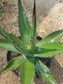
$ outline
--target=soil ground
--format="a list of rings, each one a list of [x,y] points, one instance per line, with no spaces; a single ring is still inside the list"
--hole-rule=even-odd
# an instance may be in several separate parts
[[[17,0],[8,0],[10,1],[6,3],[4,8],[5,10],[3,14],[2,15],[2,19],[0,21],[0,25],[4,30],[17,36],[19,36],[18,26],[17,21],[18,23],[18,15],[17,10],[18,12],[17,5]],[[60,15],[58,14],[58,17],[54,17],[57,16],[57,15],[56,15],[51,18],[54,18],[54,20],[50,18],[51,16],[51,12],[49,17],[48,14],[50,10],[49,8],[47,9],[45,8],[46,11],[43,10],[43,15],[42,12],[39,12],[42,10],[36,9],[40,11],[37,11],[37,20],[38,20],[37,22],[38,26],[37,24],[38,28],[38,35],[41,35],[39,36],[44,37],[51,32],[55,31],[56,30],[61,29],[61,25],[63,25],[59,23],[62,21],[60,18],[61,21],[58,20],[60,19],[58,19]],[[58,84],[63,84],[63,55],[61,54],[62,55],[58,55],[52,58],[52,63],[50,69],[52,73]],[[0,84],[19,84],[19,78],[14,75],[11,71],[8,72],[1,75],[0,76]],[[22,0],[24,8],[26,12],[30,22],[32,21],[32,10],[33,6],[32,3],[33,5],[33,0],[31,1],[32,0]],[[6,62],[6,56],[5,58],[6,54],[6,51],[2,49],[0,49],[0,71],[4,68],[7,63]],[[42,81],[42,80],[38,78],[39,79],[35,79],[33,83],[34,84],[46,84],[46,83]],[[54,16],[53,9],[52,9],[53,7],[51,6],[52,12]],[[56,0],[57,1],[54,0],[56,4],[57,3],[59,2]],[[57,4],[55,8],[56,8],[55,12],[57,9]],[[63,42],[63,39],[60,40]],[[63,5],[61,2],[61,6]],[[60,5],[59,3],[58,7]],[[40,1],[42,0],[40,0],[38,0]],[[54,3],[53,5],[55,5]],[[39,8],[38,6],[37,8]],[[55,13],[57,14],[57,12]],[[53,25],[54,23],[54,27]],[[46,0],[43,0],[44,1]],[[30,4],[29,2],[30,1]]]

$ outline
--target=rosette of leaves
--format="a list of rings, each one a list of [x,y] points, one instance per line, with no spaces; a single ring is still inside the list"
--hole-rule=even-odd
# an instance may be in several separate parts
[[[20,55],[17,57],[12,58],[7,65],[0,73],[1,74],[8,71],[13,70],[19,67],[20,67],[19,72],[20,80],[20,84],[32,84],[32,83],[34,79],[35,71],[36,71],[39,77],[49,84],[57,84],[54,78],[49,70],[42,62],[43,61],[40,61],[39,57],[45,58],[50,57],[51,57],[58,54],[63,53],[63,43],[58,42],[63,35],[63,30],[59,30],[50,34],[37,43],[36,42],[37,35],[36,20],[36,9],[35,0],[34,1],[33,17],[33,20],[32,27],[31,27],[29,22],[27,18],[24,10],[22,4],[21,0],[18,0],[18,20],[19,30],[21,38],[21,40],[17,37],[13,35],[6,32],[0,28],[0,35],[1,35],[5,38],[1,38],[0,41],[0,48],[4,49],[9,51],[18,52]]]

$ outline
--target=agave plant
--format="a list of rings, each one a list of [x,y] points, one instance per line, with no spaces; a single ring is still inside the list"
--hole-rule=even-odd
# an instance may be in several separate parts
[[[0,73],[1,74],[8,71],[13,70],[19,67],[21,68],[19,68],[20,84],[32,84],[34,77],[36,71],[38,75],[38,76],[48,83],[49,84],[57,84],[54,78],[51,73],[47,67],[47,66],[44,65],[42,61],[40,61],[39,57],[45,58],[50,57],[51,57],[58,54],[63,53],[63,43],[58,42],[59,40],[63,35],[63,30],[59,30],[50,34],[37,43],[36,42],[37,35],[36,20],[36,5],[35,0],[34,1],[33,17],[33,20],[32,27],[31,27],[29,22],[24,11],[21,0],[18,0],[18,18],[19,30],[21,38],[21,40],[17,37],[4,31],[1,27],[0,30],[0,35],[1,35],[5,38],[1,38],[0,41],[0,48],[10,51],[14,52],[18,52],[20,55],[17,57],[12,58],[8,63],[7,65]]]

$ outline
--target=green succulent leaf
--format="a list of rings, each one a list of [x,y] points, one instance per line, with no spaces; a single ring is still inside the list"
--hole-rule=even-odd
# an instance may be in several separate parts
[[[2,5],[0,3],[0,14],[4,12],[4,9]]]
[[[0,48],[10,51],[18,52],[14,46],[6,39],[0,39]]]
[[[20,34],[22,39],[24,43],[24,44],[29,45],[30,44],[31,34],[31,27],[25,13],[23,8],[22,5],[21,0],[18,0],[18,21]]]
[[[39,60],[37,60],[36,63],[36,71],[39,77],[49,84],[57,84],[51,73],[47,67]]]
[[[0,4],[0,8],[1,10],[3,6]]]
[[[20,56],[12,58],[7,65],[0,73],[0,74],[8,71],[13,70],[19,67],[21,63],[22,64],[25,60],[26,59],[24,55],[20,55]]]
[[[32,24],[33,22],[32,33],[31,41],[32,47],[32,52],[34,52],[35,48],[35,46],[37,35],[36,22],[36,1],[34,0],[34,4],[33,15],[33,20]]]
[[[17,37],[13,35],[6,32],[0,28],[0,34],[11,43],[12,43],[15,48],[21,53],[23,53],[24,52],[25,54],[25,50],[26,48],[21,40]]]
[[[57,42],[59,39],[60,41],[60,39],[63,35],[63,30],[60,30],[56,31],[50,34],[37,43],[36,46],[42,47],[41,46],[47,43],[53,42]]]
[[[34,78],[35,72],[35,67],[33,63],[26,59],[24,63],[22,64],[21,65],[19,73],[20,75],[20,84],[32,84]]]
[[[51,57],[58,54],[63,53],[63,43],[55,42],[57,43],[48,43],[41,46],[43,48],[36,47],[36,48],[35,52],[34,57]]]
[[[0,9],[0,14],[3,13],[4,10],[2,9]]]

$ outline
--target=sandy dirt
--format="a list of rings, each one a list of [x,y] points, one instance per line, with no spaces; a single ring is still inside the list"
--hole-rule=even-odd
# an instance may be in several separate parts
[[[38,1],[38,0],[37,1],[37,21],[38,19],[37,23],[38,31],[38,35],[41,35],[39,36],[44,37],[48,34],[59,29],[62,29],[63,27],[63,22],[62,24],[63,20],[62,18],[63,14],[63,11],[62,13],[63,9],[63,3],[59,3],[58,0],[53,0],[54,3],[51,3],[52,0],[49,0],[48,2],[48,6],[47,3],[44,9],[44,4],[46,3],[45,1],[47,0],[40,0],[39,0],[39,4]],[[9,0],[10,2],[6,4],[5,5],[4,9],[5,9],[4,13],[2,15],[2,20],[0,20],[0,25],[4,30],[17,36],[19,36],[18,25],[18,17],[17,10],[18,12],[17,5],[17,0]],[[58,84],[63,84],[63,55],[61,54],[62,55],[58,55],[54,57],[53,56],[52,63],[50,69],[52,73]],[[0,84],[19,84],[19,78],[14,75],[11,71],[8,72],[1,75],[0,76]],[[22,0],[24,8],[27,14],[28,18],[31,23],[32,20],[32,12],[33,4],[33,0],[32,1],[30,0]],[[6,51],[2,49],[0,49],[0,71],[4,68],[7,63],[6,62]],[[33,83],[34,84],[47,84],[44,82],[40,79],[35,79]],[[62,41],[63,43],[63,38],[59,41]],[[41,3],[43,1],[42,5]],[[49,3],[50,1],[50,5]],[[1,35],[0,37],[1,39]]]

